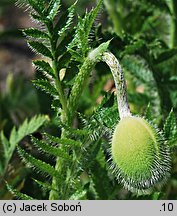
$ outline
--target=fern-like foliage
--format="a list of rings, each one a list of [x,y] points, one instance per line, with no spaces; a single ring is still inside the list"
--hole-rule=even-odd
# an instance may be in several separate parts
[[[33,11],[31,14],[32,18],[42,26],[42,30],[33,28],[28,29],[24,30],[24,34],[27,36],[29,45],[34,52],[48,58],[48,60],[38,60],[34,61],[34,65],[35,65],[37,69],[43,73],[43,79],[35,80],[34,84],[49,94],[56,99],[58,97],[61,99],[62,96],[58,93],[58,88],[60,88],[55,81],[59,79],[59,71],[64,66],[58,63],[58,62],[61,57],[61,52],[63,56],[66,51],[66,46],[65,42],[67,39],[65,38],[67,30],[72,23],[73,19],[74,4],[59,19],[57,15],[61,6],[59,0],[55,1],[45,2],[47,1],[38,1],[32,0],[28,2]],[[63,26],[63,16],[68,17],[67,24]],[[59,51],[62,50],[62,52]]]
[[[9,139],[7,139],[2,130],[0,136],[0,137],[3,148],[3,153],[4,157],[2,159],[1,157],[0,166],[0,175],[3,175],[11,158],[14,151],[17,145],[22,139],[28,135],[32,134],[48,120],[49,120],[48,116],[40,115],[38,116],[34,116],[31,120],[27,120],[27,118],[17,130],[16,127],[13,127],[12,131],[11,131]]]
[[[86,12],[84,17],[78,17],[78,24],[75,31],[75,36],[71,43],[69,44],[68,49],[74,59],[80,62],[83,62],[84,58],[85,57],[86,57],[91,48],[89,41],[89,36],[98,12],[103,1],[101,0],[99,0],[99,1],[96,7],[89,12]]]
[[[132,11],[128,14],[123,10],[118,12],[118,23],[123,16],[125,22],[116,33],[118,36],[109,32],[104,35],[99,27],[94,27],[94,23],[103,0],[99,0],[95,8],[88,12],[87,11],[83,17],[79,16],[76,24],[75,13],[76,2],[64,12],[60,0],[19,0],[18,3],[28,7],[33,20],[38,24],[39,28],[30,28],[23,31],[27,38],[29,47],[40,56],[38,60],[33,61],[36,71],[37,79],[33,81],[35,86],[48,94],[52,97],[52,107],[55,113],[54,121],[58,129],[58,135],[43,131],[41,139],[31,136],[31,142],[35,149],[37,149],[39,154],[28,151],[23,147],[18,147],[18,151],[23,161],[37,172],[42,173],[43,179],[34,179],[34,182],[43,190],[47,191],[50,199],[109,199],[114,198],[119,186],[115,186],[115,178],[108,172],[106,161],[109,157],[109,141],[115,126],[119,119],[117,108],[114,95],[107,94],[100,105],[94,109],[89,117],[82,113],[77,112],[79,103],[82,98],[90,74],[95,62],[89,61],[91,56],[97,58],[96,54],[99,48],[104,53],[111,40],[111,48],[117,57],[118,55],[129,79],[132,79],[135,84],[134,91],[137,86],[143,85],[143,93],[129,93],[129,98],[132,105],[141,103],[144,109],[151,100],[151,107],[147,107],[145,116],[152,121],[163,112],[163,108],[167,102],[162,96],[165,90],[161,87],[163,80],[167,79],[174,88],[176,81],[176,76],[172,78],[165,73],[170,69],[167,66],[169,62],[174,62],[176,57],[176,48],[169,49],[162,37],[158,39],[152,34],[153,30],[148,24],[149,20],[153,21],[156,11],[163,9],[163,13],[170,14],[169,8],[165,1],[120,1],[123,7],[128,3],[127,12],[132,7]],[[165,122],[164,131],[167,140],[171,140],[170,145],[174,147],[176,142],[176,120],[172,111]],[[19,136],[23,130],[18,131],[13,128],[12,135],[8,141],[2,133],[3,143],[7,144],[15,139],[19,140]],[[24,199],[32,198],[22,194],[8,186],[10,190],[18,197]],[[79,124],[78,128],[73,127],[74,118],[77,114],[79,117],[76,121],[76,125]],[[145,13],[148,15],[148,21],[144,18],[140,20],[139,16]],[[127,26],[131,19],[135,20],[136,26]],[[106,73],[99,64],[98,69],[98,73]],[[94,43],[91,39],[91,34],[97,34]],[[162,63],[166,65],[161,75]],[[101,91],[98,78],[99,95]],[[113,5],[117,5],[117,1],[113,0]],[[93,53],[92,49],[98,46]],[[113,12],[117,12],[114,7]],[[134,11],[139,11],[136,15]],[[93,32],[96,28],[97,33]],[[159,118],[158,124],[162,118]],[[103,177],[104,181],[100,182]],[[24,135],[28,133],[23,132]],[[149,32],[150,36],[146,33]]]
[[[33,198],[23,193],[22,193],[15,189],[10,186],[12,185],[6,184],[8,189],[17,199],[26,200],[33,200]]]
[[[58,132],[61,136],[54,136],[46,132],[42,134],[42,140],[31,135],[31,141],[35,148],[39,151],[41,155],[47,155],[47,158],[55,159],[56,163],[55,167],[51,162],[40,158],[21,147],[18,147],[18,152],[24,162],[29,166],[35,169],[36,171],[48,176],[47,182],[35,179],[34,180],[42,189],[50,193],[49,199],[80,199],[87,195],[88,190],[80,179],[82,172],[91,166],[86,162],[94,159],[100,148],[99,137],[102,137],[103,133],[97,135],[96,139],[92,139],[93,128],[74,129],[70,126],[73,119],[67,120],[68,116],[73,116],[77,109],[76,105],[72,110],[67,107],[71,104],[67,102],[69,97],[71,97],[70,92],[74,86],[70,84],[82,67],[89,53],[93,48],[90,38],[90,34],[93,29],[93,25],[98,12],[102,4],[102,0],[99,1],[96,7],[89,12],[86,12],[84,17],[78,17],[78,23],[72,31],[74,19],[75,3],[64,12],[59,11],[62,7],[60,0],[52,0],[48,1],[44,0],[30,0],[22,1],[18,0],[18,5],[22,5],[29,8],[32,19],[39,24],[39,28],[31,28],[22,30],[27,38],[29,47],[37,54],[43,58],[33,61],[37,74],[37,79],[33,81],[35,86],[50,95],[53,99],[52,106],[56,112],[56,118],[57,124],[60,128]],[[8,185],[11,192],[21,199],[29,197],[20,193]],[[13,137],[18,133],[13,130]],[[98,145],[92,146],[94,140]],[[103,45],[104,50],[109,44]],[[71,115],[67,112],[73,112]],[[91,122],[95,121],[92,118]],[[80,84],[84,87],[83,83]]]

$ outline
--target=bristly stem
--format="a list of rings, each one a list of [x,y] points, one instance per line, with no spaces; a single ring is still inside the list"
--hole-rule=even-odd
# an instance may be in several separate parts
[[[69,117],[70,121],[72,121],[76,110],[77,110],[78,102],[79,99],[82,93],[87,81],[90,74],[92,70],[97,62],[101,61],[103,53],[106,51],[109,45],[110,41],[103,43],[97,48],[91,51],[81,67],[78,74],[76,78],[69,97],[68,103]]]
[[[118,105],[119,115],[121,119],[127,116],[131,116],[130,110],[127,97],[125,80],[124,77],[122,69],[117,59],[113,54],[109,52],[105,52],[103,55],[102,60],[109,66],[113,76],[115,83],[116,88],[117,98]]]
[[[62,119],[62,120],[65,124],[72,125],[74,115],[77,109],[79,99],[81,95],[86,84],[88,78],[92,70],[97,62],[101,60],[103,54],[107,49],[109,44],[109,40],[108,42],[102,44],[97,48],[90,52],[90,53],[86,59],[85,57],[85,60],[79,71],[69,97],[66,109],[67,114],[63,108]],[[49,198],[50,200],[54,200],[58,199],[60,195],[59,195],[57,191],[61,191],[62,186],[58,179],[55,176],[52,180],[52,188],[56,189],[55,190],[51,190],[50,193]],[[62,159],[58,157],[56,161],[55,169],[60,172],[63,168],[63,164]],[[63,128],[61,138],[63,138],[66,136],[66,132]],[[66,198],[64,193],[62,197]]]
[[[59,70],[57,66],[58,58],[56,54],[57,46],[57,40],[53,34],[53,27],[52,23],[49,23],[47,26],[50,38],[50,43],[53,60],[52,58],[52,66],[55,76],[55,84],[58,94],[59,99],[62,106],[61,119],[62,122],[66,124],[70,124],[68,122],[68,113],[67,102],[61,83],[59,75]],[[60,182],[60,180],[55,177],[53,177],[52,182],[52,188],[53,188],[50,192],[49,196],[49,200],[55,200],[60,198],[59,190],[62,186]],[[62,169],[63,167],[62,159],[61,157],[57,157],[56,160],[55,171],[56,169],[59,173]],[[61,134],[61,138],[65,137],[65,131],[66,130],[62,129]]]
[[[52,63],[56,79],[55,78],[55,83],[58,93],[61,104],[62,104],[63,114],[62,119],[63,117],[65,118],[61,121],[65,120],[65,122],[67,118],[67,114],[68,112],[66,98],[65,99],[64,93],[62,88],[60,79],[59,75],[59,71],[57,70],[56,63],[54,60],[53,63]]]
[[[47,26],[50,38],[50,42],[52,57],[53,57],[52,62],[52,66],[55,76],[55,85],[58,92],[59,99],[62,106],[63,113],[62,114],[62,119],[64,116],[64,118],[66,122],[68,112],[67,107],[67,103],[62,87],[59,75],[59,71],[57,66],[58,58],[56,54],[57,46],[57,40],[53,34],[53,27],[52,23],[49,23]]]

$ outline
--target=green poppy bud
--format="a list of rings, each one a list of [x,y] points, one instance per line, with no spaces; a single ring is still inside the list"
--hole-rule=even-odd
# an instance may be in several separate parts
[[[165,182],[165,181],[169,175],[170,167],[170,153],[169,148],[164,138],[162,133],[153,125],[143,118],[139,117],[133,117],[130,111],[126,91],[126,85],[123,72],[118,60],[112,53],[106,52],[102,58],[106,63],[109,67],[112,73],[115,82],[117,97],[118,106],[120,121],[116,127],[112,138],[111,147],[111,155],[113,162],[112,167],[116,174],[117,179],[124,185],[124,187],[131,191],[138,193],[147,193],[151,192],[154,187],[161,184]]]
[[[167,145],[163,138],[162,134],[143,118],[139,117],[128,116],[120,120],[120,121],[116,127],[113,135],[112,140],[111,152],[115,169],[117,172],[117,176],[120,182],[123,183],[124,187],[132,191],[139,192],[144,192],[152,188],[157,184],[162,183],[168,177],[170,168],[170,159],[169,150]]]

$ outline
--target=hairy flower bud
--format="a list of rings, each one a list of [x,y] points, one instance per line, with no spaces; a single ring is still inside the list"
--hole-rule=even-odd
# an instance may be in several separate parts
[[[121,183],[123,183],[124,187],[132,191],[138,192],[143,192],[148,191],[156,185],[165,181],[169,174],[170,168],[170,159],[169,150],[167,145],[163,138],[162,134],[153,126],[147,121],[140,117],[136,117],[131,116],[121,119],[116,127],[112,139],[112,143],[111,150],[114,166],[117,172],[117,176]]]

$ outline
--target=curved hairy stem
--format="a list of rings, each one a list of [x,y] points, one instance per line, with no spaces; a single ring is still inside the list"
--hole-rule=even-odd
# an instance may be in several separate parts
[[[124,77],[122,69],[117,59],[113,54],[109,52],[105,52],[103,55],[102,60],[109,66],[111,71],[114,78],[116,88],[117,98],[119,113],[121,120],[123,117],[130,116],[131,116],[129,105],[128,106],[128,101],[126,91],[126,86]]]

